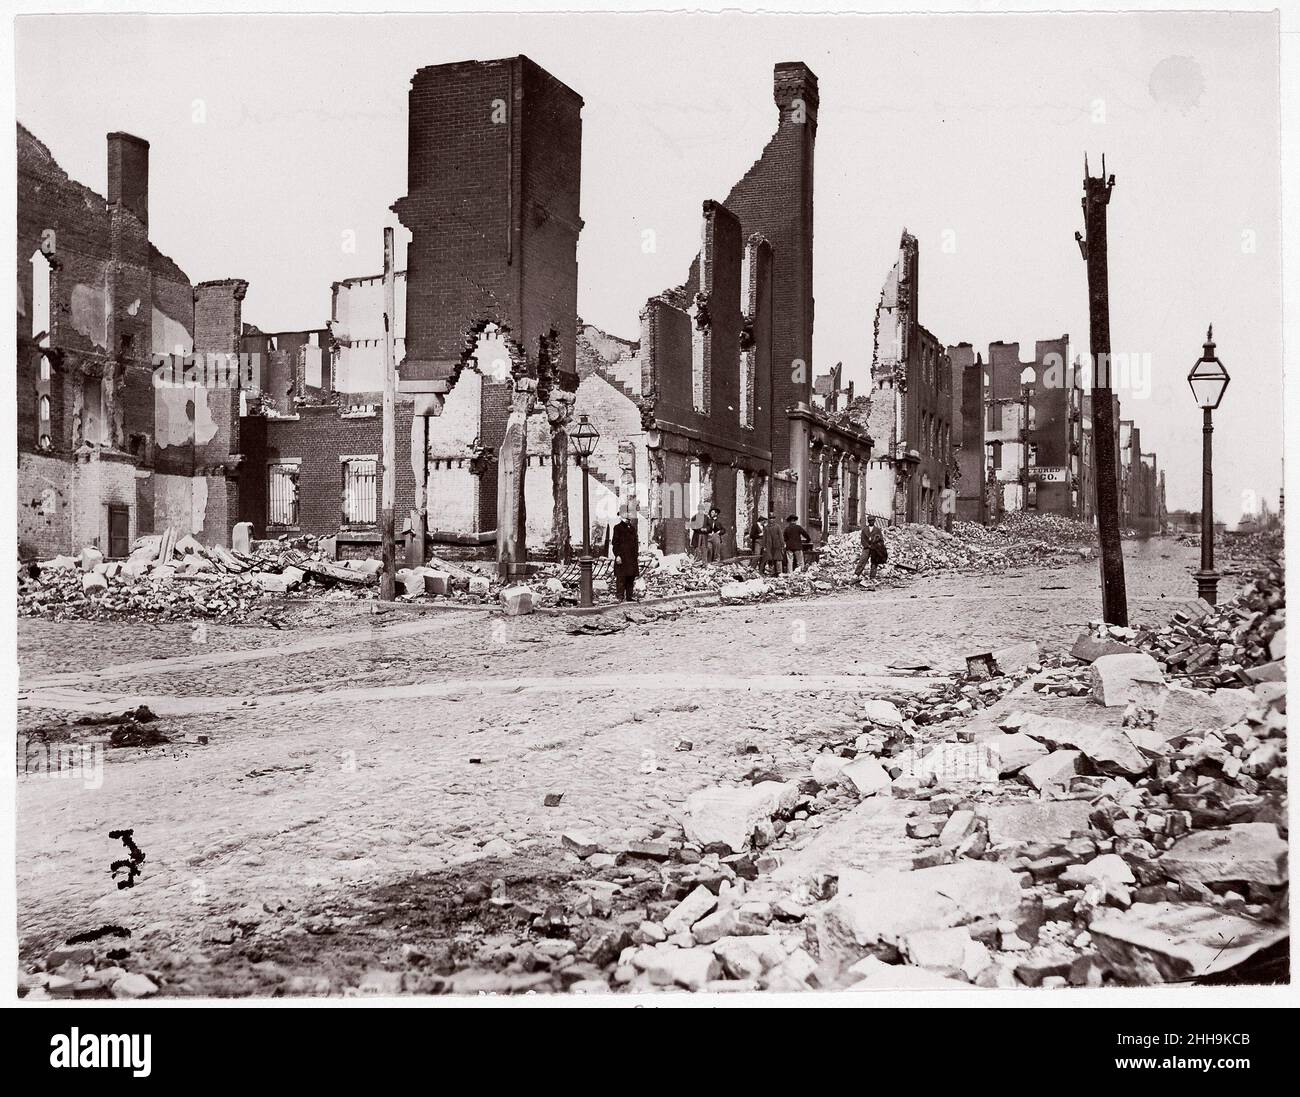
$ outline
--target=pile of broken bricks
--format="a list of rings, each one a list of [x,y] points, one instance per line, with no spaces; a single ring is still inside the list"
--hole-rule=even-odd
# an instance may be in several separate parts
[[[22,566],[18,576],[18,611],[21,616],[97,620],[127,616],[150,620],[183,620],[195,618],[242,621],[257,617],[277,620],[282,603],[262,597],[268,595],[372,599],[378,597],[380,560],[368,559],[336,561],[316,537],[252,541],[241,547],[205,546],[192,536],[169,531],[139,538],[125,561],[106,561],[98,548],[88,546],[77,556],[57,556],[50,560]],[[436,596],[470,602],[487,601],[494,585],[486,576],[437,558],[425,566],[397,570],[397,597],[406,600]]]
[[[714,992],[977,987],[1087,987],[1187,981],[1274,981],[1285,976],[1288,918],[1285,692],[1275,680],[1206,691],[1174,680],[1144,651],[1110,651],[1073,665],[1088,694],[1061,704],[1066,715],[1043,714],[1040,684],[1062,670],[1029,663],[1005,679],[993,658],[993,677],[960,683],[956,695],[992,684],[1006,681],[982,719],[932,721],[927,728],[887,700],[865,701],[798,773],[753,771],[747,784],[702,789],[687,798],[680,829],[637,843],[609,843],[572,831],[562,842],[591,878],[573,881],[578,891],[600,890],[598,910],[580,900],[554,956],[540,962],[537,941],[493,954],[507,983],[528,968],[529,989],[566,989],[583,993],[677,989]],[[1277,598],[1268,619],[1251,626],[1261,635],[1273,635],[1285,602]],[[447,990],[471,986],[453,976]],[[1014,648],[997,654],[1014,665]]]

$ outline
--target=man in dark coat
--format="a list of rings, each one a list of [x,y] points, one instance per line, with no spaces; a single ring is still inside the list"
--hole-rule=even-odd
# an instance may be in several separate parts
[[[613,570],[618,601],[632,600],[634,596],[634,583],[639,574],[639,544],[634,509],[626,508],[621,514],[619,522],[613,527],[611,535],[611,549],[614,557]]]
[[[787,516],[783,532],[784,545],[789,571],[802,570],[804,565],[804,542],[810,539],[806,531],[798,522],[796,515],[791,514]]]
[[[875,579],[878,566],[886,562],[888,558],[887,546],[882,530],[878,527],[874,516],[868,516],[867,525],[862,528],[860,535],[861,551],[856,563],[855,574],[860,577],[865,566],[870,564],[869,579]]]
[[[771,566],[773,575],[781,575],[785,570],[785,543],[781,525],[773,513],[766,518],[761,534],[759,550],[760,556],[760,574],[766,574],[768,566]]]

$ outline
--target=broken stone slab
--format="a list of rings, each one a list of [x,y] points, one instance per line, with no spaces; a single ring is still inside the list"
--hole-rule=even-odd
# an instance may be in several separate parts
[[[1285,660],[1277,660],[1246,669],[1246,676],[1254,683],[1285,681],[1286,673],[1286,667]]]
[[[990,843],[996,846],[1042,841],[1049,842],[1069,838],[1074,832],[1088,834],[1091,806],[1084,800],[1063,800],[991,806],[988,810],[987,823]]]
[[[1022,769],[1019,774],[1019,779],[1039,791],[1045,791],[1057,785],[1068,785],[1070,778],[1087,771],[1086,761],[1081,751],[1057,749]]]
[[[956,849],[976,828],[977,820],[974,812],[969,810],[957,810],[952,813],[944,824],[939,836],[940,846],[945,849]]]
[[[103,574],[94,572],[88,572],[82,575],[82,582],[83,592],[90,594],[102,593],[108,589],[108,582],[106,578]]]
[[[894,703],[883,699],[869,699],[861,703],[863,706],[859,714],[862,720],[884,727],[901,727],[903,720],[902,713]]]
[[[840,769],[841,781],[847,781],[860,796],[865,798],[887,790],[891,783],[890,774],[877,760],[868,756],[860,756]]]
[[[1108,912],[1093,920],[1088,928],[1094,944],[1122,982],[1145,985],[1210,976],[1233,969],[1264,949],[1285,941],[1290,933],[1286,926],[1258,922],[1200,904],[1161,902],[1135,904],[1125,912]]]
[[[631,965],[637,970],[645,973],[651,983],[660,986],[679,985],[691,990],[703,989],[704,984],[721,976],[723,966],[712,949],[707,947],[679,948],[672,944],[664,943],[640,947],[631,957]]]
[[[1217,731],[1237,723],[1244,718],[1254,699],[1250,691],[1245,689],[1219,689],[1210,694],[1174,683],[1160,700],[1153,729],[1165,740],[1187,733]]]
[[[112,984],[111,991],[114,998],[123,999],[135,999],[152,996],[158,992],[158,987],[146,975],[136,972],[130,972],[123,975]]]
[[[232,527],[231,540],[231,551],[247,555],[251,553],[251,544],[253,532],[253,526],[251,522],[238,522]]]
[[[1082,723],[1071,719],[1033,714],[1023,727],[1023,733],[1054,748],[1071,748],[1081,751],[1101,773],[1133,775],[1144,773],[1151,766],[1151,761],[1137,746],[1123,728]]]
[[[992,862],[971,860],[907,872],[892,870],[869,872],[849,869],[840,875],[837,894],[814,918],[822,958],[840,967],[852,962],[872,947],[882,944],[897,945],[905,935],[919,930],[949,928],[988,917],[1002,917],[1013,913],[1023,900],[1020,882],[1006,866]]]
[[[93,546],[87,546],[80,552],[79,563],[80,569],[84,572],[93,572],[96,567],[103,562],[104,556],[101,550]]]
[[[585,833],[577,831],[565,831],[561,837],[562,845],[573,852],[581,859],[587,859],[593,855],[603,851],[601,844]]]
[[[1104,655],[1093,662],[1090,669],[1091,695],[1096,702],[1106,707],[1125,706],[1131,703],[1152,707],[1157,703],[1165,687],[1164,673],[1155,659],[1144,653]]]
[[[813,779],[820,785],[825,786],[835,785],[841,781],[842,771],[853,760],[832,754],[820,754],[814,762],[811,771]]]
[[[251,582],[262,590],[271,593],[287,593],[301,582],[304,574],[301,570],[293,567],[286,567],[281,573],[259,572],[253,572],[248,575]],[[153,569],[152,575],[162,571],[175,569],[158,567]]]
[[[1136,653],[1137,649],[1108,637],[1103,639],[1095,637],[1091,632],[1083,632],[1074,642],[1069,654],[1074,658],[1084,662],[1092,663],[1097,659],[1107,655]]]
[[[526,585],[514,585],[502,589],[499,596],[506,615],[515,616],[531,614],[534,610],[533,593]],[[471,579],[471,591],[474,583]]]
[[[996,751],[998,775],[1003,777],[1015,774],[1048,754],[1048,748],[1030,736],[1018,732],[1010,734],[999,734],[984,741]]]
[[[973,940],[966,926],[941,929],[922,930],[907,935],[902,941],[902,950],[912,965],[937,971],[948,976],[958,976],[972,982],[990,962],[988,949],[982,944]]]
[[[915,777],[924,785],[932,784],[949,785],[967,782],[996,782],[999,776],[1000,756],[991,739],[979,742],[963,743],[940,742],[928,748],[908,749],[890,759],[890,767],[900,769],[900,777]]]
[[[425,573],[424,578],[424,592],[431,596],[445,596],[451,593],[452,578],[449,573],[435,569]]]
[[[490,582],[485,576],[471,576],[468,580],[468,592],[473,595],[487,595],[490,591]]]
[[[799,797],[798,785],[793,782],[764,781],[752,786],[733,787],[719,786],[699,790],[688,797],[683,822],[686,840],[706,846],[716,843],[724,844],[735,854],[748,848],[753,831],[760,821],[770,820],[773,815],[792,810]]]
[[[701,883],[685,897],[662,922],[663,927],[669,935],[688,929],[711,912],[717,905],[717,896]]]
[[[1173,846],[1157,859],[1158,866],[1171,878],[1183,883],[1211,884],[1232,881],[1243,881],[1274,887],[1284,885],[1288,879],[1287,844],[1279,835],[1276,825],[1271,823],[1237,823],[1222,829],[1195,831],[1177,840]]]
[[[1268,648],[1269,658],[1274,661],[1280,661],[1285,659],[1286,655],[1286,631],[1285,626],[1274,633],[1268,642]]]
[[[735,601],[762,596],[771,590],[771,585],[759,578],[749,580],[724,583],[719,590],[720,597],[725,601]]]

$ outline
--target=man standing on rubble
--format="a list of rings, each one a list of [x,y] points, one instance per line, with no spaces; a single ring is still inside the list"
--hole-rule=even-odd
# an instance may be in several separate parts
[[[720,520],[720,510],[715,506],[710,508],[705,531],[706,537],[705,556],[706,562],[719,562],[722,557],[722,538],[726,531]]]
[[[874,516],[868,516],[866,526],[862,527],[860,535],[861,550],[855,566],[855,575],[861,577],[864,567],[870,563],[869,579],[875,580],[878,566],[886,562],[889,557],[883,531],[878,527]]]
[[[639,543],[635,521],[636,513],[634,504],[628,504],[622,509],[619,521],[613,526],[611,534],[611,548],[613,555],[613,573],[618,601],[634,600],[635,581],[639,574]]]
[[[798,522],[796,515],[791,514],[787,516],[783,532],[784,546],[788,571],[792,572],[797,570],[802,571],[804,567],[804,542],[810,539],[806,531]]]
[[[764,521],[759,541],[760,560],[759,571],[761,575],[766,574],[767,566],[771,566],[773,575],[779,575],[786,571],[785,552],[785,543],[782,528],[774,514],[769,514]]]

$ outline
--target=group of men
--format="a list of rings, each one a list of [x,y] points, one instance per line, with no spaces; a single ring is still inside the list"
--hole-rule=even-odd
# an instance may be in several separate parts
[[[813,541],[794,514],[787,515],[782,525],[773,514],[759,518],[751,532],[752,547],[758,556],[759,575],[777,575],[804,570]],[[626,506],[621,509],[619,522],[611,528],[609,538],[617,596],[620,601],[631,600],[639,570],[639,549],[635,508]],[[689,522],[691,553],[708,563],[722,560],[722,538],[726,531],[721,523],[719,508],[701,506]],[[885,538],[874,517],[868,515],[867,524],[860,530],[860,550],[855,567],[855,575],[860,576],[869,565],[869,579],[874,580],[879,566],[888,561],[888,553]]]

